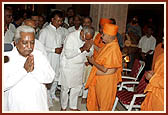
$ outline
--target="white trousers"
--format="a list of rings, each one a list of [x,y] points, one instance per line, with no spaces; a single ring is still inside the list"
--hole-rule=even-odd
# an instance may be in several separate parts
[[[78,97],[82,87],[82,85],[81,85],[71,88],[66,87],[62,86],[61,87],[61,95],[60,93],[61,98],[60,96],[61,101],[61,105],[62,109],[66,109],[68,105],[68,99],[69,101],[69,108],[73,109],[77,109],[78,99]]]
[[[87,98],[88,93],[88,89],[85,89],[86,82],[85,84],[84,82],[82,89],[82,93],[83,91],[82,95],[83,93],[82,98]]]
[[[52,100],[56,97],[55,93],[58,85],[58,81],[54,81],[52,84],[50,89],[48,91],[47,89],[48,101],[48,105],[49,107],[53,106],[53,104]]]

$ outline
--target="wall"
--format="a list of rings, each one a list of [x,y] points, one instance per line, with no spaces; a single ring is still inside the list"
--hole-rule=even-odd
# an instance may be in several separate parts
[[[115,19],[117,24],[119,27],[119,33],[125,33],[126,25],[127,16],[128,6],[127,4],[91,4],[90,9],[90,15],[93,19],[93,26],[98,32],[99,26],[99,22],[100,18],[113,18]]]

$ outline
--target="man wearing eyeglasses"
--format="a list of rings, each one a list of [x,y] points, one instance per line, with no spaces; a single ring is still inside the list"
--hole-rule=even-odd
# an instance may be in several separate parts
[[[50,18],[51,16],[50,23],[50,24],[43,29],[41,31],[39,37],[39,41],[45,46],[49,61],[56,74],[55,73],[55,78],[48,91],[49,99],[49,107],[52,107],[53,105],[53,100],[58,101],[60,100],[58,99],[60,98],[56,97],[55,92],[57,88],[58,85],[59,71],[60,55],[62,51],[63,41],[62,35],[58,30],[62,24],[63,19],[63,15],[61,11],[55,10],[57,11],[52,12]]]

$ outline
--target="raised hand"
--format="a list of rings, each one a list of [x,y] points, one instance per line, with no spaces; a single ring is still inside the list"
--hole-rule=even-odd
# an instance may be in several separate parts
[[[93,64],[94,60],[93,57],[86,56],[89,63]]]
[[[31,53],[27,58],[25,63],[24,66],[25,70],[28,72],[32,72],[34,69],[34,57]]]
[[[61,54],[63,47],[59,47],[61,48],[55,48],[55,53],[60,54]]]
[[[85,43],[82,47],[83,51],[88,51],[89,53],[91,46],[92,48],[93,42],[93,40],[88,40],[86,41],[85,42]]]

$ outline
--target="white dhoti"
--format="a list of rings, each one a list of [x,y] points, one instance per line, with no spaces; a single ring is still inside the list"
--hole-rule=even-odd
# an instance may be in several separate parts
[[[92,67],[91,65],[87,65],[89,66],[85,66],[85,69],[83,78],[83,82],[82,93],[83,93],[82,98],[87,98],[88,90],[89,89],[85,89],[85,85],[90,74]]]

